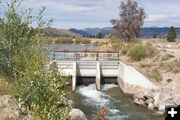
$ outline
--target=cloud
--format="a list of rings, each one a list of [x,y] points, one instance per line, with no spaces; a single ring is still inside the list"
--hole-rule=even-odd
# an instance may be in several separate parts
[[[163,14],[159,14],[161,15],[148,15],[146,19],[146,21],[151,22],[159,22],[163,21],[167,19],[167,16]]]
[[[93,27],[102,27],[111,26],[110,22],[109,22],[111,19],[118,18],[119,9],[118,8],[122,0],[24,0],[24,6],[33,8],[34,10],[34,14],[37,14],[38,9],[42,6],[46,6],[47,10],[45,16],[48,18],[54,18],[54,26],[59,27],[68,27],[88,27],[86,26]],[[149,26],[168,26],[172,25],[176,26],[180,26],[180,14],[179,10],[180,0],[135,0],[138,2],[139,6],[143,7],[145,11],[147,16],[144,26],[148,27]]]
[[[101,8],[103,4],[101,4],[102,0],[91,0],[93,1],[85,0],[50,0],[52,1],[48,0],[39,0],[38,2],[33,0],[30,1],[25,3],[27,4],[24,5],[29,6],[35,8],[39,8],[41,6],[46,6],[48,10],[52,11],[50,12],[59,13],[80,13],[93,12]],[[110,0],[106,0],[104,1],[109,1]],[[105,3],[107,2],[103,2]]]

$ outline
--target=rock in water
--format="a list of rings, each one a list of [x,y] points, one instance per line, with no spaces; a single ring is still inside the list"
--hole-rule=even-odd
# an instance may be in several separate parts
[[[70,120],[87,120],[87,119],[84,113],[79,109],[73,109],[69,112],[69,116]]]
[[[155,106],[154,105],[153,103],[149,103],[148,105],[148,109],[152,111],[153,111]]]
[[[67,103],[68,107],[70,107],[72,109],[74,106],[74,102],[72,100],[68,100]]]

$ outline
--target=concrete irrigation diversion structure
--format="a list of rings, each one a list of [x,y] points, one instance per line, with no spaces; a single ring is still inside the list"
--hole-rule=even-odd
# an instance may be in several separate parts
[[[104,54],[109,56],[112,60],[107,59],[99,60],[101,59],[96,57],[102,56],[100,52],[98,56],[96,51],[92,53],[96,53],[96,55],[93,55],[97,58],[91,59],[87,59],[87,56],[88,52],[86,52],[86,59],[81,59],[83,58],[77,59],[67,59],[69,60],[62,59],[58,60],[54,59],[54,62],[57,66],[59,72],[65,76],[72,76],[72,90],[74,91],[76,90],[76,86],[79,79],[76,78],[81,77],[94,77],[95,79],[96,86],[97,90],[101,90],[101,84],[102,78],[111,78],[109,77],[117,78],[117,83],[124,93],[130,93],[132,94],[137,92],[143,89],[150,89],[155,88],[155,85],[144,76],[135,69],[133,67],[126,65],[119,60],[119,58],[119,53],[112,52],[114,53],[102,53]],[[112,58],[116,56],[118,58],[116,59],[112,59]],[[77,56],[77,52],[73,52],[76,56]],[[54,55],[52,56],[56,56],[58,55]],[[118,54],[118,55],[116,55],[114,54]]]

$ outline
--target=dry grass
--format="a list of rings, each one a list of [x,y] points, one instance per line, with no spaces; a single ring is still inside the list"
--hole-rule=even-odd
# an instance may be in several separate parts
[[[82,38],[78,37],[80,38],[75,38],[74,43],[79,43],[90,44],[91,42],[91,40],[87,38]]]
[[[169,59],[176,57],[171,54],[165,54],[161,56],[163,57],[161,59],[162,61],[166,61],[171,60]]]
[[[148,77],[156,81],[157,82],[163,81],[162,80],[162,75],[159,71],[158,69],[154,69],[156,70],[151,70],[153,71],[149,72],[146,73]]]
[[[11,86],[4,78],[0,77],[0,95],[5,95],[10,94],[11,88]]]

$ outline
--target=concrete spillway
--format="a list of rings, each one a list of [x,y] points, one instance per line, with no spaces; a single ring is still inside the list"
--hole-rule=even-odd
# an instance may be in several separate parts
[[[97,90],[101,90],[101,82],[102,78],[108,78],[110,77],[117,78],[117,82],[122,90],[125,92],[131,93],[136,91],[140,89],[154,88],[155,87],[153,83],[152,83],[145,77],[135,69],[133,67],[129,66],[126,65],[119,61],[56,61],[56,64],[59,72],[63,74],[65,76],[72,76],[72,90],[75,91],[76,89],[76,85],[78,81],[77,77],[94,77],[95,79],[96,86]]]

